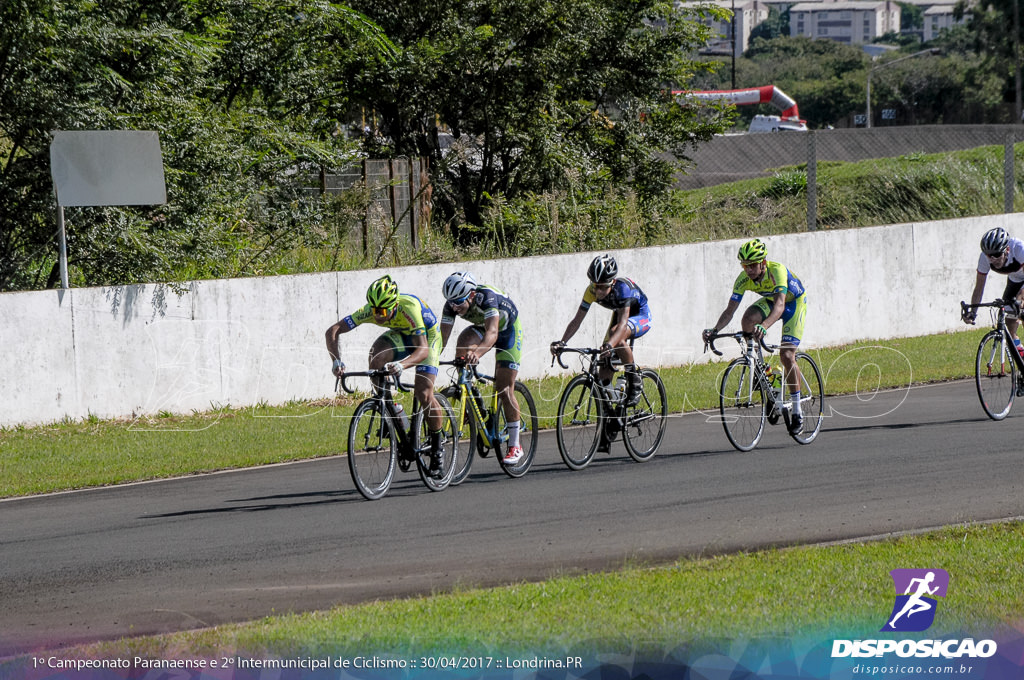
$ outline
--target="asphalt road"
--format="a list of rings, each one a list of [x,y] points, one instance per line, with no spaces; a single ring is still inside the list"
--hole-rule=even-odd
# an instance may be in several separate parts
[[[830,400],[833,410],[816,442],[800,447],[779,427],[771,428],[757,450],[744,454],[731,449],[719,424],[696,414],[673,417],[661,452],[646,464],[633,463],[619,443],[585,470],[573,473],[562,465],[553,436],[542,437],[535,467],[519,481],[504,477],[493,458],[475,461],[473,475],[460,487],[430,494],[414,473],[402,474],[386,499],[369,503],[355,491],[342,458],[0,502],[0,656],[100,639],[173,631],[374,599],[443,590],[456,584],[484,586],[570,573],[762,547],[865,537],[958,523],[1024,515],[1021,456],[1024,404],[1004,422],[989,421],[982,412],[970,381]]]

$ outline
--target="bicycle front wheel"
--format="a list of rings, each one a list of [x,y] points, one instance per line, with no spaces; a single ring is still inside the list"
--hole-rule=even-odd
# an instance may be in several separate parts
[[[431,491],[441,491],[448,487],[459,463],[459,439],[451,405],[444,395],[438,393],[434,395],[442,412],[441,445],[442,475],[439,479],[430,474],[431,458],[431,435],[429,421],[426,408],[419,408],[412,420],[413,437],[418,471],[423,482]]]
[[[642,462],[648,460],[655,454],[663,438],[667,423],[668,407],[665,387],[658,373],[650,369],[645,369],[641,371],[642,383],[642,390],[639,402],[635,406],[627,408],[624,423],[624,442],[628,453],[635,461]]]
[[[532,465],[537,445],[539,421],[534,400],[528,389],[523,383],[515,381],[513,395],[516,400],[520,416],[519,442],[524,454],[515,464],[507,464],[502,461],[503,455],[499,450],[496,454],[502,469],[509,477],[518,478],[526,474]],[[499,401],[498,410],[499,430],[504,430],[507,426],[504,410]]]
[[[358,406],[354,413],[350,424],[348,442],[348,462],[353,481],[358,491],[368,500],[375,500],[385,496],[394,477],[397,459],[396,437],[392,422],[384,413],[383,405],[380,399],[367,399]]]
[[[735,448],[741,451],[750,451],[757,445],[763,433],[767,417],[764,391],[756,378],[755,372],[746,359],[739,358],[733,360],[726,369],[722,377],[720,393],[720,407],[722,423],[729,440]]]
[[[464,393],[460,390],[453,392],[450,401],[459,441],[459,451],[450,485],[459,485],[469,476],[475,455],[478,428],[469,406],[463,398],[464,394],[468,397],[468,393]]]
[[[604,419],[601,399],[595,386],[587,375],[577,375],[568,384],[562,394],[557,411],[556,433],[559,450],[565,464],[572,470],[581,470],[589,464],[595,455]]]
[[[1007,342],[1004,335],[999,330],[993,330],[983,337],[978,348],[976,360],[976,386],[981,405],[987,415],[994,420],[1002,420],[1009,414],[1016,393],[1018,378],[1017,366],[1010,352],[1016,351],[1012,343]]]
[[[800,405],[803,418],[803,427],[799,434],[791,434],[794,440],[801,444],[809,444],[815,439],[819,432],[823,422],[824,412],[824,394],[823,383],[820,372],[813,358],[805,353],[797,353],[795,359],[801,375],[800,388]]]

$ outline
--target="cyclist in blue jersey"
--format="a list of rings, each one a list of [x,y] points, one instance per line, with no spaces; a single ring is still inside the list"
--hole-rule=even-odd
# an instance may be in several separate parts
[[[333,361],[332,372],[340,378],[346,370],[338,349],[339,336],[368,321],[389,330],[375,340],[369,354],[369,365],[372,370],[382,369],[399,376],[405,369],[416,366],[414,393],[417,403],[426,406],[431,450],[431,474],[438,478],[443,477],[441,451],[443,418],[441,409],[434,395],[434,383],[438,372],[441,344],[439,321],[426,303],[416,296],[400,293],[397,284],[387,275],[371,283],[366,295],[367,304],[329,327],[326,332],[327,349]]]
[[[803,429],[803,416],[800,402],[802,377],[796,359],[796,352],[804,332],[807,305],[805,292],[802,282],[785,265],[767,260],[767,246],[759,239],[753,239],[744,243],[739,250],[738,255],[743,271],[736,279],[730,300],[714,326],[703,331],[704,341],[729,324],[739,306],[746,291],[754,292],[762,296],[746,310],[741,321],[742,332],[751,334],[758,342],[766,333],[766,329],[781,320],[783,324],[781,344],[779,354],[791,397],[790,431],[798,435]]]
[[[636,370],[630,340],[641,337],[651,329],[652,318],[647,297],[636,283],[626,277],[617,277],[618,269],[615,259],[609,255],[602,255],[595,258],[587,269],[590,282],[575,315],[566,328],[561,339],[551,344],[551,353],[555,353],[567,343],[578,330],[590,307],[594,302],[613,311],[612,317],[601,348],[607,352],[614,351],[622,362],[627,382],[626,405],[632,406],[638,403],[642,387],[642,377]],[[598,377],[607,384],[614,374],[609,368],[602,368]]]
[[[471,324],[459,334],[456,346],[456,355],[465,358],[469,364],[475,364],[492,348],[496,349],[494,381],[506,420],[509,435],[507,452],[503,459],[506,464],[515,464],[523,457],[523,451],[519,441],[520,419],[519,405],[514,395],[514,387],[521,360],[523,334],[516,306],[506,293],[494,287],[477,283],[474,276],[468,272],[455,272],[444,281],[442,291],[446,300],[440,325],[442,351],[447,344],[457,315],[464,318]]]

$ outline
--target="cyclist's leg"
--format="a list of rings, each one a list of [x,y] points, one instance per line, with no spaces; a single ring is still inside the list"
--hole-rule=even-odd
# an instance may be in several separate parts
[[[443,413],[434,393],[434,385],[438,371],[441,346],[440,332],[435,327],[434,332],[427,331],[427,341],[429,348],[428,356],[416,366],[416,375],[414,383],[414,393],[418,404],[425,409],[428,427],[430,435],[431,461],[430,471],[433,476],[438,477],[443,475],[441,450],[442,442]]]
[[[484,336],[484,331],[482,327],[476,326],[469,326],[462,331],[459,336],[456,347],[456,357],[463,357],[470,350],[476,350],[479,345],[482,341]]]
[[[804,325],[807,307],[805,294],[786,304],[782,319],[783,325],[782,340],[780,351],[780,357],[790,399],[791,416],[790,421],[790,431],[799,433],[802,428],[803,418],[801,396],[801,387],[803,380],[796,358],[797,349],[804,333]]]
[[[636,315],[630,317],[628,321],[629,334],[617,350],[622,360],[627,382],[626,406],[633,406],[638,402],[642,388],[642,377],[636,369],[631,343],[634,340],[643,336],[650,330],[652,323],[652,317],[649,309],[646,305],[640,309]]]
[[[508,428],[508,449],[519,446],[520,414],[519,404],[515,396],[514,389],[521,358],[523,334],[520,322],[517,318],[512,327],[499,334],[494,346],[495,350],[495,385]]]
[[[371,370],[381,369],[387,363],[393,361],[403,358],[396,355],[401,351],[399,348],[404,349],[404,342],[400,333],[396,331],[389,330],[377,338],[372,345],[368,357],[368,364]]]
[[[761,323],[767,318],[770,313],[773,301],[768,298],[762,297],[750,306],[744,313],[741,319],[741,330],[745,333],[750,334],[754,332],[755,326]]]
[[[780,356],[789,393],[793,395],[799,391],[802,380],[799,367],[796,361],[796,353],[804,333],[804,327],[807,307],[805,294],[786,304],[781,320],[783,324]],[[795,412],[799,412],[799,401],[794,396],[794,406]]]
[[[389,330],[377,338],[371,346],[368,359],[368,365],[371,370],[378,370],[391,361],[399,360],[403,357],[404,341],[400,332]],[[379,379],[374,378],[371,383],[379,390],[382,385]]]
[[[1020,302],[1024,302],[1020,299],[1022,294],[1024,294],[1024,281],[1017,282],[1011,281],[1008,276],[1004,291],[1001,299],[1007,302],[1017,299]],[[1020,340],[1017,332],[1020,325],[1019,319],[1007,317],[1006,322],[1007,330],[1014,339],[1017,350],[1021,352]]]

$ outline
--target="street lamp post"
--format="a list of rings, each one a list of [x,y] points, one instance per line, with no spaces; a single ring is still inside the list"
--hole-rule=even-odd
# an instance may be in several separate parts
[[[887,67],[912,58],[927,54],[939,54],[941,50],[938,48],[929,48],[931,49],[922,50],[903,57],[874,66],[872,66],[868,69],[866,83],[866,128],[872,127],[871,100],[871,82],[874,71]]]

